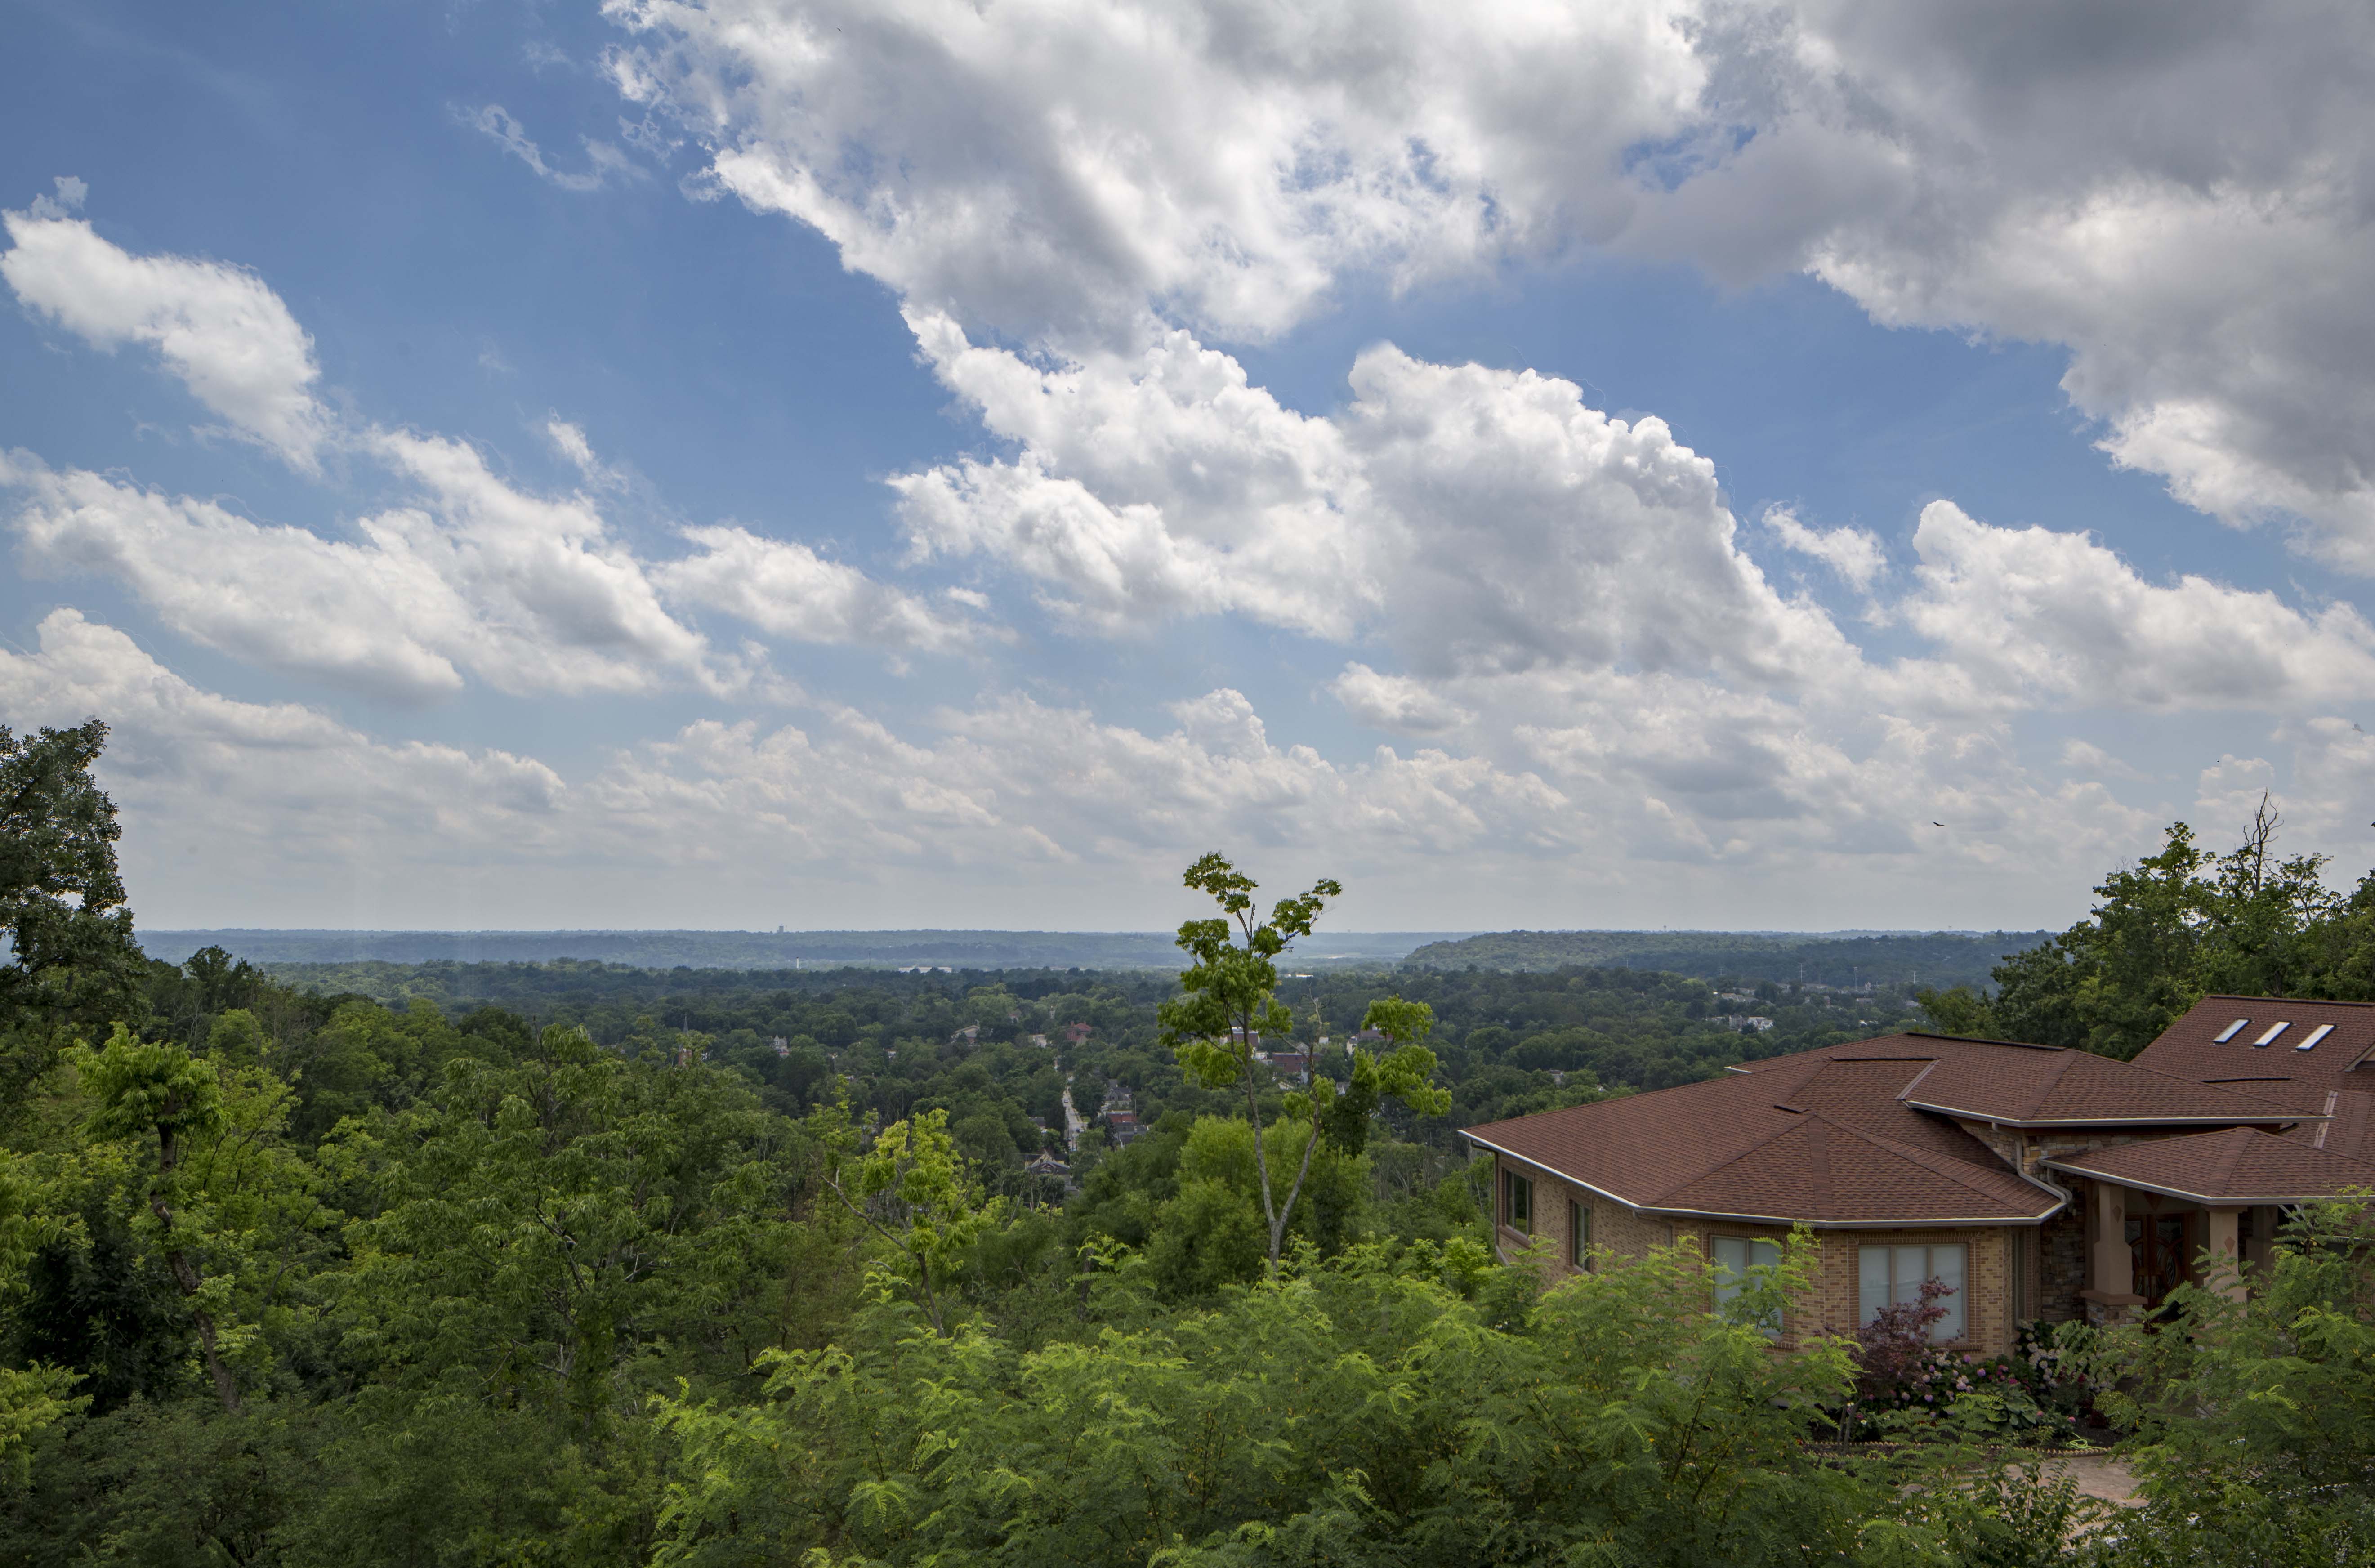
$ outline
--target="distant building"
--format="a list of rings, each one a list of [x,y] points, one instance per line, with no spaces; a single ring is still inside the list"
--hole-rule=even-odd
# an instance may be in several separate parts
[[[1034,1033],[1028,1036],[1028,1043],[1031,1046],[1042,1049],[1049,1048],[1049,1037],[1043,1033]]]
[[[1757,1015],[1724,1015],[1713,1020],[1723,1026],[1745,1032],[1761,1032],[1771,1030],[1775,1025],[1775,1020],[1770,1018]]]
[[[1082,1021],[1064,1025],[1060,1032],[1068,1044],[1079,1044],[1086,1041],[1093,1032],[1093,1026]]]
[[[1311,1059],[1309,1054],[1298,1051],[1270,1053],[1267,1059],[1269,1066],[1281,1078],[1301,1081],[1308,1079]]]
[[[770,1043],[775,1055],[781,1057],[787,1056],[790,1050],[789,1041],[783,1036],[771,1037]]]
[[[980,1025],[968,1025],[952,1032],[950,1038],[950,1044],[970,1044],[978,1043]]]
[[[1148,1129],[1141,1126],[1135,1112],[1128,1110],[1116,1110],[1105,1113],[1105,1119],[1110,1138],[1116,1146],[1126,1148],[1144,1135]]]

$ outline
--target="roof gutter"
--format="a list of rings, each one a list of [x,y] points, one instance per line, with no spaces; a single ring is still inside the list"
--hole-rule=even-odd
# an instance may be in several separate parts
[[[2092,1171],[2056,1161],[2041,1162],[2067,1174],[2211,1207],[2242,1207],[2332,1201],[2341,1200],[2341,1194],[2332,1191],[2300,1194],[2244,1195],[2240,1194],[2213,1195],[2192,1192],[2165,1185]]]
[[[2326,1119],[2322,1114],[2301,1112],[2213,1116],[2114,1116],[2019,1119],[1986,1112],[1909,1099],[1903,1102],[1911,1108],[2024,1130],[2121,1126],[2158,1126],[2263,1125],[2290,1126]]]
[[[1459,1135],[1471,1143],[1566,1183],[1608,1198],[1637,1212],[1668,1218],[1695,1218],[1780,1225],[1805,1224],[1814,1230],[1866,1230],[1933,1228],[1943,1226],[2003,1226],[2036,1224],[2052,1217],[2072,1201],[2071,1195],[2021,1173],[2021,1179],[2055,1198],[2054,1204],[2034,1216],[1930,1217],[1842,1220],[1807,1220],[1790,1216],[1752,1214],[1662,1206],[1637,1202],[1462,1129]]]

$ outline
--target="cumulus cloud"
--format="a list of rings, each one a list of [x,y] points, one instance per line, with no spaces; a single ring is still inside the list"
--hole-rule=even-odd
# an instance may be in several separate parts
[[[42,212],[0,212],[12,246],[0,255],[0,275],[29,309],[106,349],[135,342],[153,348],[168,371],[236,434],[266,446],[301,471],[315,472],[329,422],[313,390],[319,376],[312,341],[277,294],[252,272],[222,263],[171,255],[134,256],[98,235],[88,221],[65,216],[57,202]]]
[[[1687,124],[1705,79],[1681,16],[1651,0],[1613,0],[1587,6],[1461,7],[1388,0],[1325,8],[1054,0],[1029,6],[974,6],[956,0],[621,0],[609,10],[637,36],[613,57],[613,74],[630,100],[668,106],[712,139],[717,189],[812,225],[839,246],[848,265],[969,325],[1086,346],[1129,334],[1152,301],[1185,324],[1227,338],[1266,337],[1302,319],[1349,269],[1382,271],[1402,284],[1619,230],[1633,199],[1619,172],[1627,149]]]
[[[661,590],[674,601],[719,608],[772,633],[805,642],[933,651],[964,647],[988,635],[979,622],[937,609],[924,599],[870,578],[856,569],[827,560],[801,543],[762,537],[739,526],[689,527],[683,536],[700,553],[656,567],[654,576]]]
[[[1354,719],[1374,727],[1404,734],[1425,735],[1454,729],[1473,716],[1439,692],[1406,676],[1383,674],[1358,661],[1349,663],[1328,688]]]
[[[1555,665],[1720,669],[1753,682],[1794,684],[1856,661],[1855,653],[1820,609],[1782,599],[1739,548],[1709,461],[1678,443],[1661,420],[1618,421],[1587,407],[1574,383],[1532,372],[1430,364],[1383,345],[1363,353],[1349,375],[1354,400],[1337,417],[1301,416],[1249,383],[1237,361],[1175,330],[1137,356],[1103,356],[1048,368],[968,341],[951,321],[919,317],[918,336],[945,382],[976,405],[988,429],[1022,446],[1014,459],[968,460],[895,478],[904,521],[920,554],[987,554],[1038,580],[1059,609],[1095,627],[1116,630],[1176,615],[1231,613],[1336,641],[1375,633],[1428,674]]]
[[[2311,612],[2292,608],[2272,593],[2239,590],[2189,573],[2166,585],[2147,583],[2113,551],[2084,535],[1982,525],[1946,501],[1927,505],[1913,536],[1919,587],[1896,607],[1902,620],[1934,643],[1958,678],[2004,703],[2049,702],[2153,709],[2287,707],[2359,700],[2375,688],[2375,631],[2351,606],[2337,603]]]
[[[30,454],[0,454],[0,486],[25,495],[15,520],[26,562],[47,572],[89,572],[120,580],[175,631],[242,659],[409,701],[448,695],[471,676],[503,692],[642,692],[689,684],[719,695],[777,690],[752,653],[722,654],[663,603],[662,592],[804,641],[933,651],[974,641],[981,628],[799,546],[727,527],[688,531],[701,554],[660,564],[637,557],[586,493],[537,495],[497,474],[470,442],[376,425],[333,425],[313,395],[312,344],[277,293],[253,274],[210,262],[128,254],[75,218],[4,216],[15,246],[0,256],[0,273],[24,301],[99,345],[147,339],[207,404],[303,471],[319,474],[318,453],[330,442],[397,475],[408,501],[361,516],[345,539],[249,520],[215,502],[159,493],[83,470],[55,472]],[[582,427],[551,415],[543,435],[597,491],[624,489],[625,477],[599,458]]]
[[[2374,218],[2364,197],[2375,126],[2375,13],[2349,6],[2179,4],[2143,16],[2114,5],[1773,2],[1440,7],[1388,0],[1324,8],[1069,1],[982,7],[948,0],[619,0],[609,9],[632,32],[612,70],[627,98],[671,112],[710,142],[715,189],[811,225],[921,311],[1069,351],[1138,343],[1159,317],[1218,342],[1267,337],[1322,309],[1351,274],[1408,283],[1592,244],[1693,260],[1734,281],[1805,267],[1886,322],[2066,344],[2073,355],[2065,387],[2118,461],[2166,476],[2178,497],[2233,522],[2298,516],[2313,547],[2358,571],[2375,570]]]
[[[396,847],[409,860],[441,863],[475,855],[494,845],[523,853],[557,849],[569,792],[559,776],[542,763],[495,749],[473,751],[426,742],[379,742],[317,712],[291,703],[247,703],[198,689],[165,668],[123,632],[61,607],[41,619],[35,652],[0,652],[0,706],[23,724],[69,724],[98,713],[112,726],[103,772],[148,855],[187,844],[213,864],[261,855],[277,866],[350,859]]]
[[[1801,521],[1791,508],[1774,506],[1767,509],[1760,521],[1787,548],[1823,562],[1846,584],[1859,592],[1866,592],[1888,566],[1885,552],[1877,537],[1869,531],[1847,525],[1829,530],[1814,529]]]
[[[538,145],[527,136],[522,124],[501,105],[491,103],[473,109],[457,108],[453,112],[462,124],[492,139],[547,183],[565,191],[586,193],[598,190],[614,180],[646,180],[649,174],[615,144],[590,138],[581,138],[587,159],[587,169],[575,173],[551,167]]]

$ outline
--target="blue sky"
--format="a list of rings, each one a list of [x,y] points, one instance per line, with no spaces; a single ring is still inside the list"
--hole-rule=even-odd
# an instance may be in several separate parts
[[[1220,846],[1275,884],[1336,874],[1355,927],[2034,925],[2074,918],[2091,880],[2181,816],[2224,844],[2270,788],[2298,847],[2368,863],[2375,445],[2375,238],[2349,195],[2369,157],[2368,25],[2310,9],[2043,7],[1619,5],[1436,8],[736,0],[536,5],[17,8],[18,90],[0,102],[0,363],[2,717],[18,727],[105,716],[134,903],[148,925],[1155,926],[1182,917],[1177,867]]]

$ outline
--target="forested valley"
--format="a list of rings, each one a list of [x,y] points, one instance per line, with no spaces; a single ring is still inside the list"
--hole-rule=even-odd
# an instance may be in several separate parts
[[[1294,973],[1291,941],[1322,917],[1332,883],[1269,906],[1218,856],[1190,868],[1179,978],[1128,973],[656,972],[594,963],[257,968],[217,950],[169,966],[142,955],[114,861],[115,811],[90,776],[104,727],[0,736],[0,1562],[20,1564],[1207,1564],[2327,1563],[2375,1562],[2375,1328],[2360,1215],[2307,1213],[2248,1306],[2190,1297],[2176,1326],[2039,1347],[2067,1375],[1852,1418],[1888,1400],[1868,1343],[1823,1338],[1778,1353],[1758,1326],[1809,1267],[1803,1241],[1718,1308],[1703,1261],[1683,1248],[1565,1281],[1495,1258],[1457,1127],[1690,1079],[1746,1058],[1923,1022],[1956,1031],[2038,1023],[2102,1050],[2215,979],[2243,973],[2355,996],[2371,893],[2329,897],[2306,862],[2200,855],[2190,841],[2106,882],[2097,915],[2000,971],[2001,986],[1912,996],[1614,969]],[[2146,1504],[2110,1521],[2038,1466],[2001,1462],[2025,1412],[2075,1397],[2111,1420],[2150,1484]],[[1253,1035],[1308,1056],[1307,1072],[1252,1056]]]

